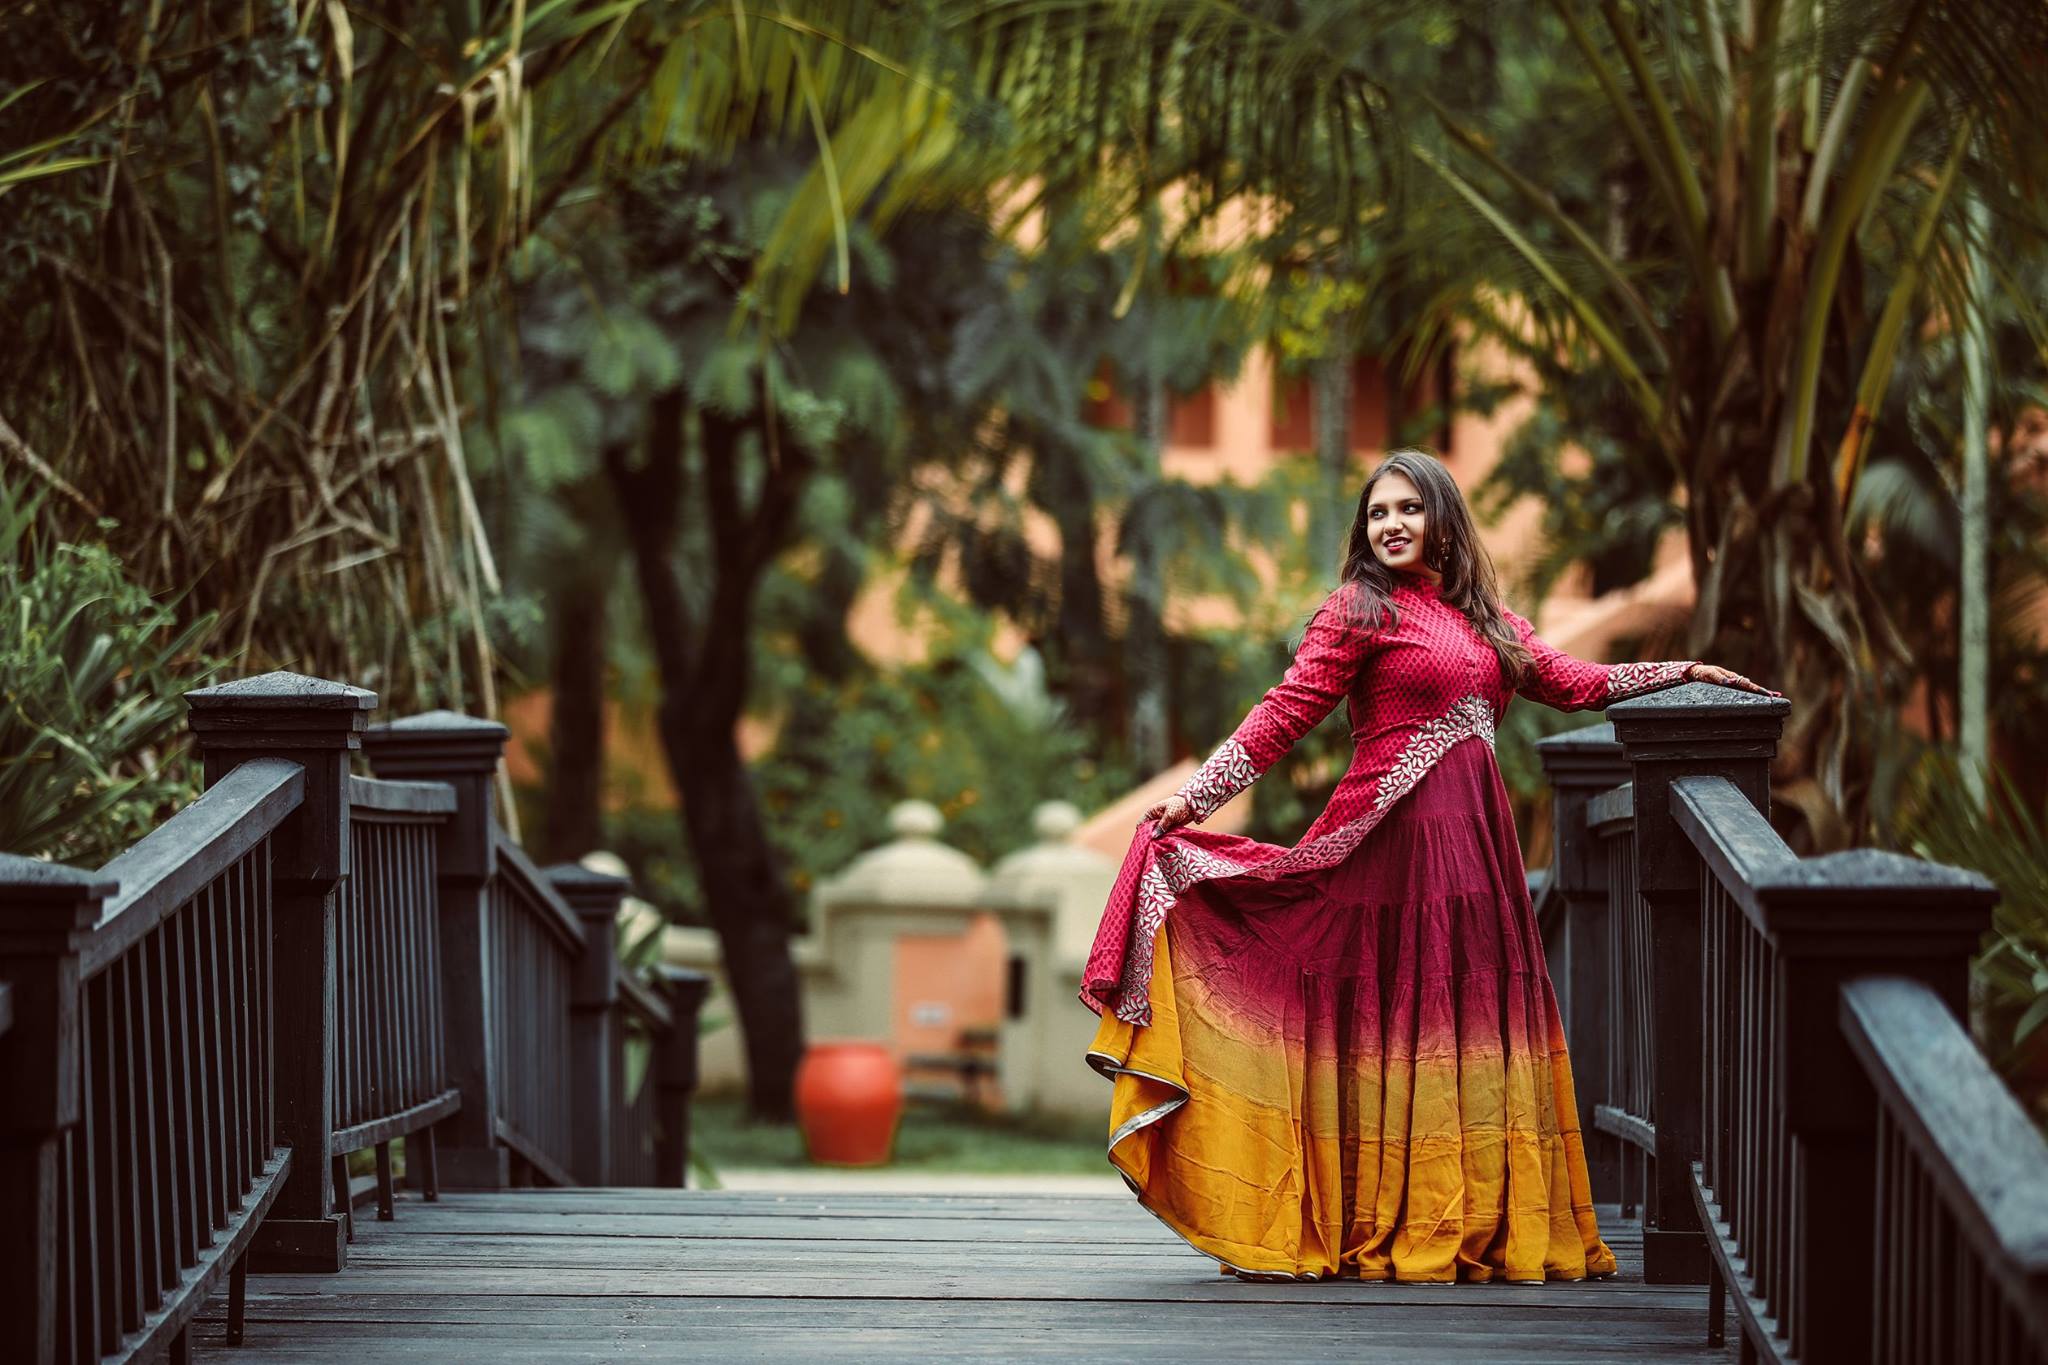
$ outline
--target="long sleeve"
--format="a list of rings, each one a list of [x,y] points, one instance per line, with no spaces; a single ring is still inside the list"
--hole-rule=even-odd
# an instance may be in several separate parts
[[[1517,691],[1535,701],[1565,711],[1599,708],[1619,700],[1681,683],[1696,660],[1637,662],[1608,665],[1581,660],[1556,649],[1536,635],[1531,623],[1508,610],[1504,614],[1532,655],[1532,669]]]
[[[1196,820],[1203,820],[1252,783],[1343,700],[1370,647],[1370,632],[1354,621],[1343,588],[1323,602],[1308,625],[1294,659],[1281,681],[1272,688],[1177,793],[1189,802]]]

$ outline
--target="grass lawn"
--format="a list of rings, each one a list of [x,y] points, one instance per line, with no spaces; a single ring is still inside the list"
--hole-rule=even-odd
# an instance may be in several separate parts
[[[992,1115],[964,1106],[912,1102],[901,1119],[891,1163],[883,1169],[970,1174],[1107,1174],[1111,1170],[1105,1158],[1106,1118],[1082,1120]],[[808,1168],[802,1136],[797,1127],[747,1123],[742,1096],[716,1096],[696,1098],[692,1106],[692,1136],[695,1153],[715,1169]]]

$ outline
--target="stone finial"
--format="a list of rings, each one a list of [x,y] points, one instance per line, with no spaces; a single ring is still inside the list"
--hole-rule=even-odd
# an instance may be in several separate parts
[[[941,812],[931,803],[921,800],[905,800],[891,809],[887,822],[892,833],[900,839],[909,840],[916,839],[935,840],[944,827],[945,821]]]
[[[887,818],[894,839],[859,856],[819,891],[834,900],[886,905],[965,906],[976,903],[985,888],[986,874],[969,856],[937,839],[945,823],[939,810],[926,801],[912,800],[896,804]]]
[[[1082,823],[1082,813],[1072,803],[1061,800],[1042,802],[1034,810],[1032,817],[1033,830],[1042,843],[1066,843]]]

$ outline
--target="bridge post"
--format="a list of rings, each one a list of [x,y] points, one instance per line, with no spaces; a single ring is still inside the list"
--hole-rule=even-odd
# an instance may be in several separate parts
[[[700,1011],[710,991],[711,978],[703,972],[663,964],[658,976],[671,1008],[672,1028],[655,1049],[656,1118],[657,1128],[655,1184],[660,1187],[682,1188],[687,1185],[690,1142],[690,1102],[699,1078],[698,1044]]]
[[[350,685],[279,671],[188,692],[189,725],[202,748],[205,784],[212,786],[245,760],[285,758],[304,768],[304,801],[271,838],[275,1073],[272,1079],[278,1141],[294,1149],[290,1174],[250,1249],[251,1267],[263,1271],[332,1272],[346,1264],[345,1220],[338,1212],[330,1159],[336,1039],[336,892],[350,869],[348,778],[351,754],[357,750],[377,694]]]
[[[1587,804],[1591,797],[1628,781],[1632,773],[1610,722],[1543,737],[1535,745],[1553,791],[1553,885],[1566,904],[1563,960],[1548,964],[1560,993],[1591,1188],[1595,1201],[1618,1200],[1622,1194],[1617,1141],[1594,1127],[1594,1108],[1607,1100],[1611,1022],[1607,984],[1609,942],[1607,868],[1604,850],[1587,829]]]
[[[0,981],[8,984],[12,1021],[0,1025],[0,1076],[6,1077],[6,1103],[0,1106],[0,1281],[18,1307],[0,1314],[0,1359],[45,1365],[58,1359],[60,1219],[64,1211],[62,1155],[65,1136],[81,1118],[81,1018],[80,953],[105,900],[117,890],[116,882],[57,864],[0,853]]]
[[[619,997],[616,928],[618,911],[630,884],[628,879],[567,864],[546,869],[547,878],[577,916],[585,935],[585,947],[571,982],[571,1173],[580,1185],[613,1184],[612,1157],[618,1083],[617,1050],[624,1038],[614,1019]]]
[[[374,772],[381,778],[446,782],[456,793],[456,812],[440,826],[438,856],[439,925],[442,957],[441,991],[449,1083],[461,1092],[461,1108],[436,1128],[437,1181],[442,1188],[499,1189],[510,1184],[508,1152],[497,1142],[496,1045],[491,1029],[498,985],[491,970],[488,893],[497,865],[493,784],[509,731],[496,722],[442,709],[369,728],[364,745]]]
[[[1790,1144],[1790,1245],[1797,1291],[1788,1307],[1790,1347],[1802,1362],[1844,1364],[1874,1359],[1873,1323],[1881,1271],[1875,1226],[1877,1098],[1841,1024],[1841,988],[1854,978],[1875,975],[1906,977],[1932,989],[1956,1018],[1966,1018],[1969,964],[1988,926],[1998,892],[1978,874],[1889,852],[1861,849],[1799,860],[1755,883],[1778,956],[1772,1073]]]
[[[1632,770],[1638,888],[1650,911],[1652,946],[1653,1121],[1656,1131],[1655,1198],[1644,1231],[1645,1280],[1652,1283],[1705,1284],[1709,1275],[1709,1256],[1691,1190],[1691,1168],[1700,1151],[1702,1080],[1701,874],[1698,856],[1671,813],[1670,786],[1679,777],[1700,775],[1728,777],[1763,814],[1769,813],[1769,768],[1790,702],[1703,683],[1692,683],[1615,703],[1606,710]]]

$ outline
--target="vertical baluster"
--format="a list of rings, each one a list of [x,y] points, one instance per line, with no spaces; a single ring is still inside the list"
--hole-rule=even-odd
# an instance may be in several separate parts
[[[161,1073],[157,1066],[152,945],[157,936],[153,932],[134,945],[123,959],[129,1018],[129,1058],[135,1074],[130,1083],[135,1112],[135,1161],[138,1183],[138,1217],[135,1230],[144,1312],[152,1312],[162,1306],[164,1289],[177,1283],[178,1266],[164,1264],[165,1253],[172,1240],[163,1205],[168,1165],[159,1160]]]
[[[152,1173],[151,1148],[146,1116],[145,1057],[140,1045],[134,984],[136,965],[132,952],[110,964],[108,971],[113,1038],[114,1093],[119,1107],[119,1141],[123,1173],[122,1208],[127,1218],[122,1232],[123,1280],[125,1288],[123,1325],[127,1331],[139,1330],[147,1314],[161,1302],[154,1297],[154,1257],[150,1245],[153,1228],[154,1196],[147,1184]]]
[[[1876,1136],[1875,1168],[1877,1174],[1873,1215],[1876,1237],[1872,1270],[1873,1282],[1873,1365],[1884,1365],[1894,1357],[1888,1318],[1892,1296],[1888,1262],[1893,1240],[1888,1224],[1894,1208],[1889,1179],[1896,1137],[1887,1113],[1880,1108]]]
[[[508,949],[509,927],[504,909],[505,892],[501,881],[496,881],[489,888],[488,978],[490,985],[487,1029],[493,1042],[492,1058],[492,1091],[495,1101],[493,1120],[510,1115],[509,1075],[506,1062],[511,1040],[505,1031],[504,1000],[508,985],[505,974],[505,962]]]
[[[1886,1288],[1891,1297],[1889,1331],[1895,1358],[1905,1359],[1908,1324],[1906,1312],[1906,1280],[1910,1218],[1907,1183],[1912,1159],[1909,1143],[1894,1127],[1890,1171],[1887,1178],[1891,1205]]]
[[[1776,1093],[1776,963],[1770,943],[1760,932],[1749,933],[1755,965],[1756,1051],[1752,1063],[1756,1076],[1754,1097],[1757,1134],[1755,1174],[1757,1233],[1764,1261],[1760,1285],[1781,1320],[1788,1316],[1782,1311],[1796,1291],[1789,1274],[1793,1263],[1792,1238],[1798,1233],[1786,1216],[1791,1157],[1783,1142]]]
[[[194,1154],[199,1150],[195,1138],[192,1084],[192,1040],[189,1017],[186,939],[192,907],[188,902],[160,929],[164,973],[163,1018],[164,1085],[169,1096],[167,1146],[170,1183],[176,1205],[177,1253],[181,1266],[196,1265],[203,1244],[199,1218],[203,1188]]]
[[[1701,1083],[1702,1137],[1700,1159],[1706,1187],[1720,1193],[1716,1183],[1718,1139],[1720,1071],[1724,1061],[1719,1031],[1722,978],[1725,966],[1717,952],[1720,925],[1711,879],[1703,883],[1700,920],[1702,975],[1702,1068]]]
[[[423,1067],[420,1002],[424,992],[421,971],[419,935],[420,906],[415,883],[414,839],[420,828],[417,824],[394,825],[389,831],[392,885],[399,926],[400,991],[402,1104],[415,1105],[428,1097],[422,1082]],[[409,1166],[412,1152],[408,1143],[407,1158]]]
[[[207,1230],[207,1163],[200,1155],[207,1150],[207,1127],[199,1090],[199,1043],[193,1027],[193,1011],[198,1008],[193,987],[193,909],[187,901],[170,920],[170,969],[172,973],[172,1015],[176,1016],[178,1045],[171,1054],[176,1068],[176,1100],[178,1104],[178,1194],[184,1215],[184,1259],[196,1265],[211,1236]]]
[[[214,1145],[214,1126],[207,1058],[211,1041],[206,1019],[208,1005],[205,969],[205,901],[211,891],[202,890],[181,912],[185,1013],[186,1066],[192,1113],[187,1164],[191,1167],[194,1181],[194,1221],[199,1249],[210,1247],[219,1218],[220,1194],[211,1155]]]
[[[244,947],[241,918],[245,893],[239,877],[232,868],[223,876],[222,919],[222,944],[223,1000],[226,1016],[226,1058],[229,1102],[227,1118],[238,1208],[246,1204],[253,1177],[245,1115],[247,1076],[247,1023],[242,1006],[243,960]]]
[[[1738,1118],[1734,1184],[1735,1192],[1731,1217],[1737,1240],[1747,1260],[1751,1290],[1762,1290],[1756,1278],[1757,1230],[1754,1215],[1756,1176],[1757,1003],[1754,935],[1745,931],[1739,939],[1736,973],[1740,1003],[1740,1054],[1745,1060],[1737,1100]]]
[[[78,1318],[77,1359],[96,1361],[116,1344],[119,1336],[112,1321],[111,1285],[101,1268],[112,1220],[106,1194],[101,1067],[97,1059],[102,1034],[95,1005],[98,988],[90,982],[83,987],[84,1005],[80,1012],[80,1039],[82,1111],[77,1150],[83,1196],[77,1207],[78,1225],[74,1266],[82,1291]]]
[[[380,826],[375,844],[376,875],[374,883],[379,901],[380,972],[379,1011],[383,1024],[380,1057],[382,1076],[382,1113],[392,1113],[403,1106],[400,1055],[400,979],[398,913],[393,873],[390,866],[388,834],[392,826]]]
[[[221,1160],[222,1132],[220,1120],[217,1009],[218,992],[213,969],[213,902],[216,888],[209,886],[196,895],[189,909],[193,931],[189,946],[192,955],[191,1022],[195,1044],[194,1074],[198,1084],[203,1144],[197,1156],[204,1168],[207,1193],[204,1234],[206,1245],[213,1244],[215,1230],[223,1226],[230,1201]]]
[[[88,1187],[85,1162],[81,1158],[85,1137],[83,1127],[76,1125],[66,1129],[59,1141],[56,1267],[58,1298],[54,1308],[55,1360],[78,1361],[85,1354],[86,1326],[92,1319],[90,1280],[81,1274],[81,1257],[90,1240],[90,1218],[85,1203]]]
[[[1976,1263],[1974,1257],[1967,1252],[1954,1258],[1949,1290],[1955,1306],[1955,1345],[1960,1359],[1970,1360],[1975,1353],[1977,1314],[1973,1281]]]
[[[336,889],[335,938],[335,1054],[331,1080],[333,1112],[332,1122],[338,1130],[356,1123],[352,1076],[353,978],[355,952],[354,905],[357,878],[353,875],[343,879]],[[360,867],[361,821],[350,819],[351,867]]]
[[[438,852],[430,831],[423,829],[420,833],[422,878],[421,891],[425,906],[428,953],[426,1014],[431,1045],[431,1068],[432,1086],[437,1093],[449,1085],[449,1077],[443,1017],[441,983],[444,978],[440,924],[438,878]]]
[[[383,900],[377,874],[375,828],[367,827],[361,846],[363,861],[352,868],[351,879],[357,884],[363,935],[361,956],[361,990],[363,1030],[364,1118],[384,1113],[386,1109],[383,1049],[385,1022],[381,1006],[385,973],[384,954],[386,943],[382,922]]]
[[[101,1288],[99,1331],[103,1352],[115,1349],[125,1328],[126,1286],[123,1275],[127,1250],[123,1219],[126,1207],[123,1183],[125,1163],[119,1140],[121,1117],[112,1061],[118,1035],[113,1014],[109,976],[103,972],[87,985],[87,1007],[92,1019],[92,1048],[87,1060],[87,1082],[92,1094],[90,1119],[93,1124],[97,1223],[95,1231],[96,1272]]]
[[[409,876],[406,869],[403,834],[410,826],[394,825],[386,830],[389,893],[393,907],[397,971],[394,992],[397,1043],[398,1106],[402,1108],[417,1102],[414,1044],[415,1031],[413,1010],[415,998],[413,974],[415,970]]]
[[[236,867],[242,888],[240,899],[242,958],[242,979],[239,994],[242,1012],[245,1053],[243,1061],[244,1093],[243,1126],[252,1177],[261,1173],[269,1158],[269,1144],[262,1129],[263,1050],[268,1018],[262,1013],[260,993],[260,945],[257,937],[260,919],[261,874],[254,858],[245,854]]]
[[[261,1077],[263,1143],[267,1155],[275,1150],[277,1143],[276,1108],[276,1062],[277,1010],[274,986],[273,932],[274,889],[271,870],[271,845],[267,837],[253,853],[259,875],[257,942],[262,1014],[263,1067]]]
[[[169,933],[168,922],[150,933],[137,947],[145,1025],[145,1063],[152,1090],[147,1137],[154,1165],[152,1184],[155,1201],[155,1273],[158,1283],[166,1289],[179,1283],[185,1265],[179,1196],[180,1152],[175,1140],[177,1103],[174,1089],[169,975],[167,969]]]
[[[425,1102],[436,1092],[430,1082],[427,1005],[431,995],[427,967],[426,934],[429,916],[420,876],[421,825],[408,825],[403,830],[401,867],[407,935],[408,999],[408,1087],[412,1104]]]

